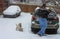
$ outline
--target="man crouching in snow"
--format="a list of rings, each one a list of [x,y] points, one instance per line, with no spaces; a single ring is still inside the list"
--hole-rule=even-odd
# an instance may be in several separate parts
[[[37,9],[35,13],[39,22],[39,26],[41,29],[38,33],[38,35],[42,36],[46,35],[45,32],[46,29],[48,24],[47,22],[47,18],[49,13],[46,9],[45,11],[45,6],[47,5],[43,4],[42,9],[44,10],[38,9]]]

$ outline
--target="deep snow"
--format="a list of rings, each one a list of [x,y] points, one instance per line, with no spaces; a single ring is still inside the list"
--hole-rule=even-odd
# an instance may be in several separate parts
[[[25,13],[23,12],[21,13],[21,16],[18,17],[17,18],[2,18],[2,17],[0,17],[0,39],[59,39],[60,38],[60,31],[59,30],[60,30],[60,28],[58,29],[58,34],[48,35],[47,36],[42,36],[42,37],[38,36],[37,34],[34,34],[31,32],[31,15],[29,13]],[[22,23],[22,27],[23,27],[23,32],[16,31],[16,24],[18,24],[18,23]],[[58,17],[60,17],[59,14]],[[59,18],[60,19],[60,18]],[[60,20],[59,21],[60,21]],[[59,24],[60,24],[60,23]]]
[[[6,15],[13,15],[17,13],[21,12],[21,8],[19,6],[15,5],[12,5],[10,6],[5,10],[2,12]]]

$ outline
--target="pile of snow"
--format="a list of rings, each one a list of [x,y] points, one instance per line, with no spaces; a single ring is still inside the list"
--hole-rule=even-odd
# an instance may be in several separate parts
[[[10,6],[5,10],[2,12],[6,15],[13,15],[17,13],[21,12],[21,8],[19,6],[15,5],[12,5]]]
[[[40,9],[40,7],[36,7],[35,11],[38,9]]]

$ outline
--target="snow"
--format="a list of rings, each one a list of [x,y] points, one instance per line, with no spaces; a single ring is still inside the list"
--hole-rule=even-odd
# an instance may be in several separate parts
[[[6,10],[3,11],[4,14],[9,15],[13,15],[17,13],[21,12],[21,10],[19,6],[15,5],[13,5],[9,6]]]
[[[40,9],[40,7],[36,7],[35,11],[38,9]]]
[[[37,34],[34,34],[31,32],[31,15],[29,13],[25,13],[23,12],[21,13],[21,16],[17,17],[17,18],[2,18],[2,17],[0,18],[0,39],[60,39],[60,31],[59,30],[60,30],[60,27],[58,31],[59,31],[58,34],[52,34],[52,35],[42,36],[42,37],[38,36]],[[23,27],[23,32],[16,31],[16,24],[18,24],[18,23],[22,23],[22,27]],[[60,17],[58,14],[58,17]],[[60,19],[60,18],[59,19]],[[60,23],[59,24],[60,24]]]

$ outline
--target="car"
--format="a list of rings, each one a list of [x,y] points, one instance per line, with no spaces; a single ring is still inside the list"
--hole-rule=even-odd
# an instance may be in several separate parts
[[[44,10],[50,11],[47,18],[48,23],[48,27],[46,29],[45,33],[48,34],[56,34],[58,30],[59,26],[59,19],[55,11],[50,9],[41,9],[40,12],[41,13],[45,13],[45,11]],[[40,32],[38,31],[42,28],[39,27],[39,22],[36,15],[38,13],[37,11],[39,9],[37,8],[36,8],[34,13],[33,15],[32,13],[32,18],[31,25],[32,23],[31,27],[31,31],[36,34],[38,32]],[[36,14],[35,12],[37,12]],[[41,11],[42,10],[44,11]],[[39,15],[40,15],[40,14],[39,13]]]
[[[21,8],[17,5],[13,5],[9,6],[6,10],[3,11],[3,17],[8,18],[15,18],[19,16],[20,16],[21,10]]]

